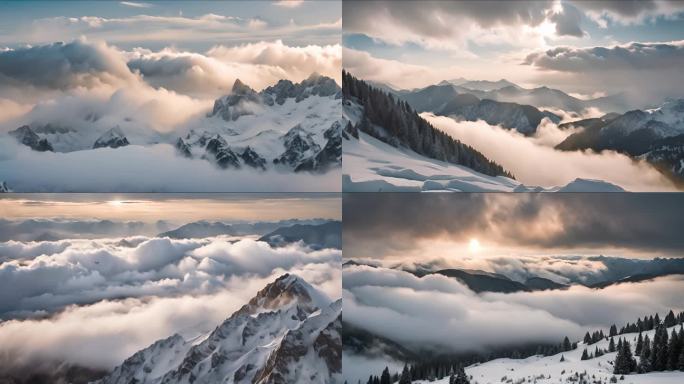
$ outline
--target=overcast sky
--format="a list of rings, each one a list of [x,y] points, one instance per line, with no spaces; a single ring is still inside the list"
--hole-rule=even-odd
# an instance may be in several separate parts
[[[506,79],[528,87],[544,85],[587,96],[616,93],[636,87],[654,97],[679,95],[682,84],[681,68],[684,64],[684,40],[683,2],[655,0],[645,1],[556,1],[428,1],[374,2],[348,1],[343,4],[343,22],[344,66],[360,77],[389,83],[402,88],[417,87],[461,77],[486,80]]]
[[[684,197],[677,194],[574,194],[570,193],[552,194],[466,194],[414,194],[386,193],[381,195],[369,194],[346,194],[343,205],[345,258],[388,258],[418,261],[434,258],[459,259],[464,257],[477,259],[487,256],[572,255],[597,255],[652,258],[661,256],[681,257],[684,246],[681,230],[684,225]],[[471,247],[472,240],[477,240],[479,246]]]

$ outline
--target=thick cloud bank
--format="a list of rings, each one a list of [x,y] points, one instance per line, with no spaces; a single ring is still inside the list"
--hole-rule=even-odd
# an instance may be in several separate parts
[[[116,149],[104,148],[93,150],[64,153],[37,152],[18,144],[10,137],[0,138],[0,176],[14,191],[49,192],[221,192],[229,191],[238,192],[281,191],[304,192],[339,191],[341,187],[340,171],[332,171],[324,174],[290,173],[271,171],[223,170],[206,161],[199,159],[188,159],[178,155],[174,147],[168,144],[159,144],[151,146],[132,145]]]
[[[434,275],[419,278],[402,271],[362,266],[345,267],[343,283],[345,321],[411,348],[436,348],[446,352],[482,351],[492,347],[534,342],[558,343],[565,335],[577,340],[589,329],[607,329],[613,323],[622,324],[635,321],[638,317],[657,312],[663,313],[670,309],[681,310],[684,306],[679,293],[684,287],[684,279],[681,275],[640,283],[615,285],[598,291],[576,285],[566,290],[501,294],[495,293],[475,294],[455,279]]]
[[[591,151],[581,152],[565,152],[552,148],[572,132],[561,132],[554,124],[547,121],[540,126],[537,136],[530,139],[512,130],[490,125],[483,121],[471,122],[466,121],[460,122],[448,117],[436,116],[425,113],[421,115],[439,129],[473,147],[514,174],[517,180],[527,185],[537,185],[547,187],[565,185],[577,178],[596,179],[616,184],[629,191],[674,191],[675,187],[666,178],[647,163],[634,161],[627,156],[614,152],[595,153]]]
[[[547,75],[562,74],[568,83],[590,84],[595,83],[603,84],[606,89],[620,89],[635,102],[658,104],[665,97],[682,97],[681,90],[684,85],[680,69],[684,64],[684,40],[670,42],[656,43],[640,43],[636,42],[620,45],[579,48],[563,46],[529,54],[524,60],[524,64],[531,65],[543,71]]]
[[[133,237],[85,240],[74,239],[51,242],[10,242],[2,244],[5,258],[0,265],[0,315],[6,320],[0,324],[2,367],[13,367],[54,362],[63,362],[97,368],[111,368],[136,351],[158,339],[167,337],[178,331],[189,338],[210,330],[243,304],[266,284],[285,272],[295,272],[333,298],[341,296],[341,250],[324,249],[315,252],[300,243],[278,248],[247,238],[218,237],[184,240],[164,238]]]

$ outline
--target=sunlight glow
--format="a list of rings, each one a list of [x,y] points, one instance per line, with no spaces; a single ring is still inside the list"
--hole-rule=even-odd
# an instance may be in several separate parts
[[[473,238],[474,239],[470,239],[468,247],[469,252],[473,253],[477,253],[480,251],[481,247],[480,243],[477,239]]]

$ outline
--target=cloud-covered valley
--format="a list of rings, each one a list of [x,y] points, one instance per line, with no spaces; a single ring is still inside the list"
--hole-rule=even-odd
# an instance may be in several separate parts
[[[515,131],[488,124],[481,120],[476,122],[458,121],[451,118],[424,113],[423,117],[437,128],[445,132],[480,151],[488,158],[500,164],[515,175],[517,180],[527,185],[554,186],[562,186],[578,178],[601,180],[616,184],[629,191],[672,191],[677,190],[672,182],[645,161],[636,161],[625,155],[612,151],[596,153],[590,150],[584,151],[565,152],[552,148],[573,132],[560,130],[556,125],[547,120],[542,123],[533,137],[529,138]]]
[[[597,290],[576,285],[564,290],[553,290],[504,294],[500,293],[474,293],[456,279],[438,275],[430,275],[420,278],[406,272],[378,267],[346,266],[343,277],[345,322],[397,343],[412,350],[435,350],[441,353],[480,352],[499,347],[525,345],[529,343],[557,344],[566,336],[578,341],[587,330],[606,330],[613,324],[623,324],[656,312],[663,314],[670,309],[681,310],[684,306],[678,293],[684,286],[684,277],[678,275],[637,283],[620,284]],[[346,377],[364,377],[374,371],[359,372],[365,368],[349,367]],[[387,360],[386,356],[379,355],[374,357]]]

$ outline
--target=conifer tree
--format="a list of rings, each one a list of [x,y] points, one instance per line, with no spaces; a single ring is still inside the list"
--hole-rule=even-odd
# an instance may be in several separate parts
[[[407,365],[404,365],[398,384],[411,384],[411,374]]]
[[[640,355],[641,354],[641,350],[643,346],[643,341],[642,334],[640,331],[638,337],[637,342],[635,348],[635,353],[636,355]]]
[[[637,370],[640,373],[646,373],[651,371],[652,369],[650,356],[651,354],[650,340],[648,335],[645,337],[640,355],[640,358]]]
[[[465,372],[464,368],[461,366],[459,366],[457,374],[453,384],[470,384],[470,381],[468,377]]]
[[[613,337],[610,338],[609,347],[609,352],[615,352],[616,350],[615,342]]]
[[[625,340],[619,343],[618,353],[615,360],[614,365],[614,374],[628,374],[635,370],[636,366],[636,362],[632,355],[631,351],[631,347],[628,341]]]
[[[388,367],[385,367],[381,374],[379,384],[391,384],[390,375]]]
[[[588,353],[586,347],[583,351],[583,352],[581,356],[581,360],[588,360],[589,358]]]
[[[563,341],[563,351],[570,351],[572,348],[572,346],[568,337],[566,335]]]

